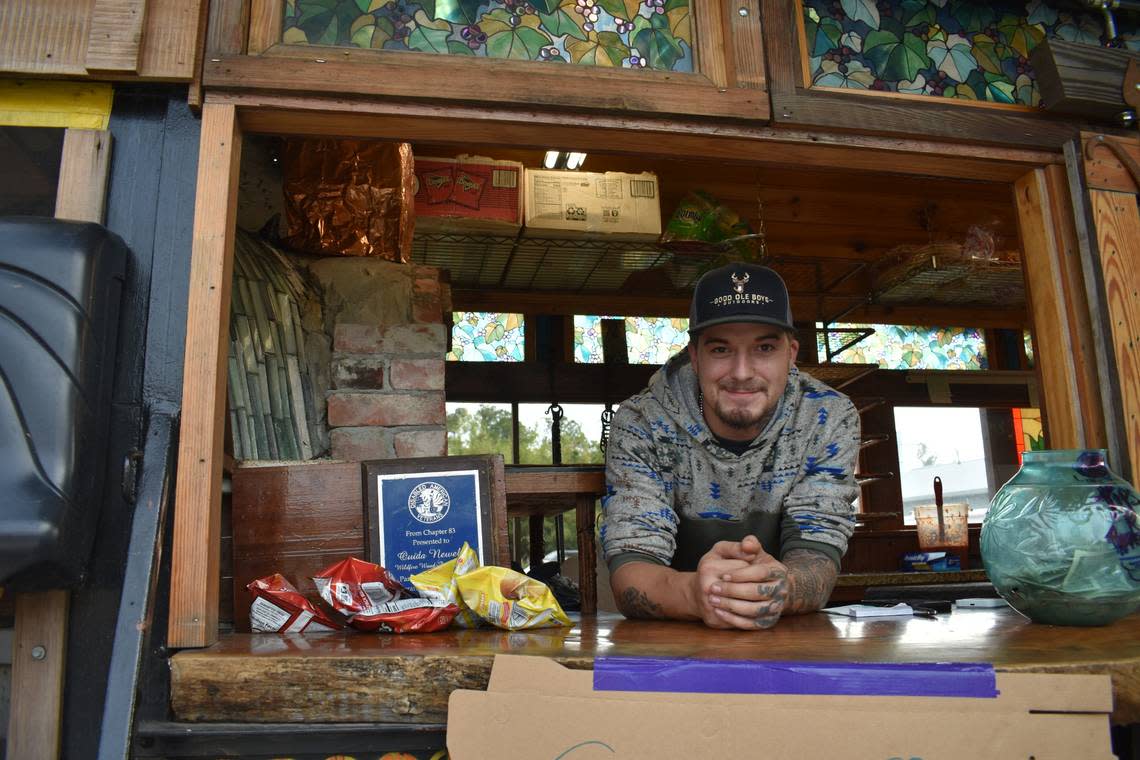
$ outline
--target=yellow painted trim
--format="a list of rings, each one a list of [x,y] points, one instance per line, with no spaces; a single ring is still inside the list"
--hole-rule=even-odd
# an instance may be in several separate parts
[[[95,130],[107,130],[114,91],[109,83],[67,82],[0,79],[0,126],[75,128]]]

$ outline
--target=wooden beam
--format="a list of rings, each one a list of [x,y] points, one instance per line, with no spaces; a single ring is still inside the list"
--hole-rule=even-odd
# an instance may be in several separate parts
[[[733,63],[730,59],[731,51],[726,49],[725,41],[726,29],[725,21],[727,9],[725,0],[717,2],[703,2],[691,7],[692,18],[694,26],[693,35],[697,66],[702,74],[717,87],[723,88],[728,86]]]
[[[208,103],[203,107],[190,280],[181,424],[175,504],[168,641],[170,647],[205,646],[217,639],[221,481],[226,389],[224,362],[228,330],[241,139],[234,107]]]
[[[1018,211],[1025,275],[1035,335],[1036,363],[1041,379],[1041,388],[1048,441],[1052,448],[1104,447],[1106,439],[1089,312],[1065,175],[1058,167],[1051,167],[1029,173],[1015,184],[1015,200]]]
[[[647,316],[688,317],[690,297],[674,297],[614,294],[595,294],[457,289],[453,291],[454,309],[458,311],[504,311],[527,314],[610,314],[620,310],[622,316]],[[1027,311],[1018,307],[1009,309],[988,307],[864,305],[844,317],[845,321],[860,323],[978,327],[1027,328],[1030,323]],[[792,304],[794,314],[813,314],[817,305],[815,297],[793,297]],[[851,296],[826,298],[827,306],[837,308],[851,303]]]
[[[6,757],[29,760],[46,760],[58,758],[62,731],[61,720],[66,659],[69,592],[61,591],[17,594],[16,599],[11,688],[12,700],[9,718]]]
[[[1030,62],[1036,74],[1042,104],[1046,110],[1056,113],[1073,114],[1096,119],[1111,119],[1129,108],[1124,99],[1125,74],[1130,60],[1140,60],[1140,54],[1127,50],[1106,48],[1083,43],[1075,43],[1057,39],[1046,39],[1035,47],[1030,55]]]
[[[1116,362],[1115,370],[1123,408],[1123,422],[1131,471],[1116,470],[1133,483],[1140,483],[1140,362],[1137,358],[1137,349],[1140,345],[1140,212],[1135,194],[1094,190],[1090,194],[1100,265],[1103,271],[1104,292]]]
[[[56,218],[102,222],[104,217],[107,181],[109,176],[111,137],[110,132],[101,130],[66,129],[57,191],[55,214]]]
[[[279,135],[347,136],[462,145],[466,149],[507,145],[544,150],[552,144],[589,144],[592,150],[637,155],[700,156],[706,160],[723,160],[742,165],[882,172],[886,169],[904,175],[1005,182],[1012,182],[1036,166],[1064,163],[1060,152],[859,135],[841,135],[821,130],[776,129],[736,122],[626,115],[602,112],[581,114],[555,110],[491,108],[453,104],[404,102],[394,99],[302,97],[265,93],[218,92],[223,82],[212,75],[228,58],[219,63],[206,61],[205,85],[211,90],[207,100],[239,106],[243,132]]]
[[[573,109],[615,110],[620,112],[682,114],[740,119],[766,120],[769,115],[767,98],[762,90],[719,87],[702,74],[618,69],[554,66],[538,62],[463,56],[426,55],[357,49],[278,45],[257,56],[227,56],[218,62],[208,61],[204,73],[206,86],[245,90],[264,90],[316,95],[327,94],[333,81],[338,91],[352,96],[441,100],[439,82],[448,81],[447,92],[456,93],[466,102],[477,98],[468,93],[482,93],[494,86],[495,103]]]
[[[250,55],[259,55],[282,41],[283,13],[283,4],[277,0],[249,0],[251,6],[247,50]]]
[[[243,54],[246,50],[247,32],[250,26],[250,8],[251,0],[210,0],[205,50],[208,57]]]
[[[731,40],[733,67],[730,72],[733,77],[736,86],[742,88],[765,89],[767,83],[764,60],[765,51],[759,0],[737,0],[733,2],[724,2],[722,13],[727,12],[729,20],[729,32]],[[698,0],[697,7],[702,4]]]
[[[90,71],[108,71],[133,74],[138,72],[143,41],[143,31],[147,8],[146,0],[94,0],[90,18],[85,61],[85,68]]]

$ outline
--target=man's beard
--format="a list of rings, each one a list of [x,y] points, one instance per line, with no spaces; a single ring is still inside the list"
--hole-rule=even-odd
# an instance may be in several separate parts
[[[734,429],[743,430],[747,430],[753,427],[763,420],[765,415],[764,410],[757,412],[753,412],[747,409],[738,408],[726,409],[722,408],[719,403],[714,408],[714,412],[719,419],[728,426]]]
[[[745,408],[733,407],[725,408],[718,397],[718,402],[714,405],[713,410],[717,417],[729,427],[739,430],[747,430],[762,422],[766,415],[766,409],[762,408],[757,413]],[[721,387],[720,391],[747,391],[756,392],[764,389],[749,387]]]

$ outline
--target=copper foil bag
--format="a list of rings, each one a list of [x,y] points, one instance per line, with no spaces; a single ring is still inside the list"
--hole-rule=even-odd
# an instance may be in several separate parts
[[[288,232],[285,242],[290,248],[318,255],[374,256],[405,263],[409,260],[414,221],[413,210],[414,186],[413,158],[410,144],[368,141],[318,139],[286,140],[283,157],[284,189]]]

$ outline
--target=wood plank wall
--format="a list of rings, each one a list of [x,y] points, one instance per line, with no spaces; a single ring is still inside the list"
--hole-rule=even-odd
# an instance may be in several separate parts
[[[0,7],[0,71],[41,75],[84,77],[96,70],[100,78],[139,78],[169,81],[190,81],[196,69],[204,23],[205,0],[40,0],[5,0]]]
[[[1110,318],[1111,333],[1117,362],[1116,371],[1123,408],[1123,422],[1131,467],[1130,473],[1119,472],[1133,483],[1140,483],[1140,362],[1137,358],[1137,350],[1140,346],[1140,212],[1135,194],[1092,189],[1090,199],[1096,230],[1100,264],[1103,270],[1105,299]]]

